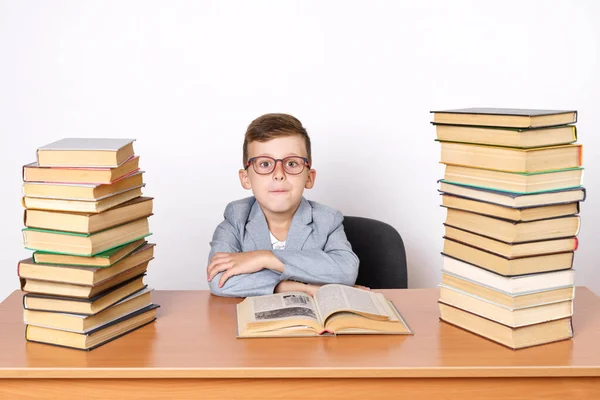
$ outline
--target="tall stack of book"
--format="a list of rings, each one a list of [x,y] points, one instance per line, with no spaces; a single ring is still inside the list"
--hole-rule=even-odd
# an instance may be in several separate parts
[[[25,247],[34,251],[32,257],[19,262],[18,269],[22,290],[26,292],[23,299],[26,340],[85,350],[90,350],[154,321],[158,305],[151,303],[151,290],[142,280],[153,257],[154,245],[145,241],[150,234],[148,219],[152,214],[153,198],[142,197],[143,173],[139,168],[139,157],[134,154],[133,139],[96,139],[68,138],[47,145],[37,149],[37,162],[23,166],[23,203],[25,207],[23,238]]]
[[[449,323],[514,349],[543,344],[570,338],[573,334],[571,320],[573,311],[574,283],[573,257],[578,245],[577,236],[580,224],[579,203],[585,199],[585,190],[582,186],[582,146],[576,143],[577,111],[470,108],[457,110],[433,111],[438,140],[441,144],[441,163],[445,164],[444,179],[440,180],[443,207],[447,208],[443,253],[443,266],[439,305],[442,320]]]

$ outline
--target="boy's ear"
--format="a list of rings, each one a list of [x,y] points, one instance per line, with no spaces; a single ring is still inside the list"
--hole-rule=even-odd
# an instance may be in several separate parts
[[[239,177],[241,184],[244,189],[249,190],[251,189],[251,183],[247,173],[247,170],[243,169],[240,169],[239,172]]]
[[[316,176],[316,170],[312,169],[310,169],[308,175],[307,180],[305,184],[305,188],[308,189],[314,188],[313,187],[315,182]]]

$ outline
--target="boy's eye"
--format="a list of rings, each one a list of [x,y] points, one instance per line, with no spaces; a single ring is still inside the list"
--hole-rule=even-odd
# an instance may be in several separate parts
[[[300,164],[296,161],[294,160],[290,160],[287,162],[287,166],[294,168],[298,166]]]
[[[272,164],[272,162],[268,160],[263,160],[259,162],[259,167],[262,168],[269,168]]]

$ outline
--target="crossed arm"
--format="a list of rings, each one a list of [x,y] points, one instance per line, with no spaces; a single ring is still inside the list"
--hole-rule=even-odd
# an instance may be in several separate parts
[[[343,218],[339,212],[323,249],[283,250],[262,250],[243,252],[233,226],[226,219],[216,228],[211,245],[210,261],[207,268],[207,277],[211,292],[216,295],[231,297],[242,297],[269,294],[286,291],[301,291],[311,294],[322,284],[335,283],[354,285],[358,272],[358,260],[346,239],[341,222]]]

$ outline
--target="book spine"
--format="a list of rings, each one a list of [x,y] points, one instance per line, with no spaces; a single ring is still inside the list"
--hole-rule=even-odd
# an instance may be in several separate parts
[[[575,252],[572,252],[571,255],[570,269],[573,269],[574,262]]]
[[[583,162],[583,146],[579,146],[578,150],[579,156],[579,160],[578,165],[581,166],[582,166]]]
[[[577,237],[572,238],[574,239],[574,246],[573,251],[577,250],[578,249],[579,241]]]
[[[574,334],[574,330],[573,325],[572,318],[571,316],[570,320],[571,334],[571,338]]]

